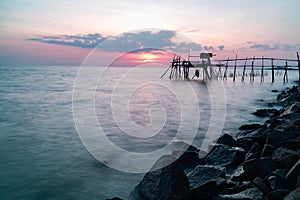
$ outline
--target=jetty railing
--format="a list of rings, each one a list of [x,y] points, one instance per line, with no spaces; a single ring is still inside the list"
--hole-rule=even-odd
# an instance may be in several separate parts
[[[231,58],[216,60],[211,60],[211,56],[215,56],[211,53],[200,53],[200,56],[189,56],[187,61],[181,58],[181,56],[174,56],[173,60],[168,68],[163,74],[161,78],[170,70],[169,79],[179,79],[190,80],[190,68],[194,68],[195,72],[191,79],[199,78],[202,70],[202,76],[203,80],[216,79],[227,80],[228,76],[228,69],[233,69],[233,73],[229,75],[235,83],[237,76],[237,69],[241,69],[242,72],[241,77],[241,82],[245,81],[245,77],[248,76],[247,69],[250,69],[250,82],[254,82],[255,76],[260,76],[260,81],[264,82],[266,74],[267,76],[269,71],[271,71],[271,80],[273,84],[275,81],[275,70],[277,71],[276,75],[281,75],[283,71],[283,83],[288,82],[288,70],[298,70],[298,80],[300,84],[300,63],[299,54],[297,51],[297,59],[290,59],[280,58],[266,57],[238,58],[237,54],[234,59],[229,59]],[[190,58],[200,58],[196,61],[191,61]],[[255,70],[256,71],[260,71],[259,75]],[[279,66],[278,62],[282,62]],[[280,73],[278,72],[280,69]]]

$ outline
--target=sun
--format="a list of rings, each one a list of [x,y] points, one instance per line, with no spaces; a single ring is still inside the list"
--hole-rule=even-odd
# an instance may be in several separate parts
[[[159,57],[160,56],[150,53],[141,53],[143,54],[139,54],[139,58],[140,58],[142,62],[155,62]]]

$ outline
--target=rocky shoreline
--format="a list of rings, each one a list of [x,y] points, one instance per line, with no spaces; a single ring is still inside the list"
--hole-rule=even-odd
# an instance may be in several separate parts
[[[199,150],[191,145],[186,152],[178,159],[172,155],[168,155],[164,156],[157,161],[155,165],[160,165],[164,162],[175,161],[170,165],[159,170],[146,173],[143,179],[130,194],[130,199],[135,200],[143,200],[147,199],[152,200],[169,200],[173,199],[180,200],[208,199],[219,200],[236,199],[273,200],[282,199],[289,200],[300,199],[300,107],[300,86],[298,85],[284,91],[277,95],[277,103],[269,103],[269,106],[279,105],[283,108],[279,110],[272,108],[257,110],[254,114],[261,117],[268,117],[269,119],[263,124],[247,124],[240,127],[238,133],[234,135],[226,134],[222,135],[211,148],[211,151],[203,157],[199,156]],[[271,92],[279,92],[275,90]],[[112,198],[116,200],[120,198]]]

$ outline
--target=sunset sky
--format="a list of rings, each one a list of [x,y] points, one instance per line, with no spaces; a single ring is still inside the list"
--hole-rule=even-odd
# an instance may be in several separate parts
[[[165,55],[155,52],[152,48],[166,50],[187,55],[190,48],[192,52],[214,52],[218,58],[233,57],[237,54],[242,57],[247,56],[270,56],[295,58],[296,52],[300,50],[300,0],[214,0],[210,1],[192,0],[154,0],[148,1],[126,0],[91,0],[83,1],[55,0],[47,1],[25,0],[1,0],[0,5],[0,64],[5,65],[80,65],[88,54],[96,47],[103,58],[113,57],[122,52],[132,51],[126,62],[131,63],[130,59],[140,62],[151,62],[161,59],[166,59],[169,55]]]

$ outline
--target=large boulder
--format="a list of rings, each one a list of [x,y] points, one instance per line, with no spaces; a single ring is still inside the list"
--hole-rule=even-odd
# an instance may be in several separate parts
[[[280,147],[275,150],[272,155],[272,159],[277,162],[278,166],[281,168],[289,168],[293,167],[294,164],[298,161],[299,157],[298,153],[296,151],[282,147]]]
[[[276,147],[281,147],[287,141],[293,140],[299,136],[300,136],[300,132],[298,131],[285,131],[273,130],[269,130],[268,133],[267,139],[266,143],[272,145]]]
[[[182,200],[186,199],[189,193],[189,182],[184,172],[176,158],[170,155],[166,155],[161,157],[155,164],[152,169],[158,169],[158,170],[147,172],[141,182],[135,187],[134,191],[130,193],[130,198],[134,200],[158,200],[156,199],[165,200],[174,199],[178,200]],[[166,163],[171,163],[171,164],[159,170],[159,166],[163,166]]]
[[[287,181],[294,185],[297,183],[297,179],[300,174],[300,159],[299,159],[296,164],[292,167],[286,175],[286,177]]]
[[[243,133],[244,132],[240,133],[239,133],[238,137],[238,141],[242,139],[250,139],[256,142],[262,146],[265,144],[268,134],[268,130],[266,126],[262,126],[264,127],[258,129],[254,131]]]
[[[300,187],[298,187],[283,198],[285,199],[283,200],[299,200],[300,198]]]
[[[240,126],[239,129],[242,130],[256,130],[265,126],[266,125],[256,124],[247,124]]]
[[[267,196],[268,198],[268,200],[282,200],[286,194],[287,195],[289,192],[290,194],[290,190],[286,189],[275,189],[275,190],[268,192]]]
[[[245,175],[251,180],[252,180],[256,177],[260,177],[263,178],[265,177],[271,172],[277,168],[276,162],[270,157],[265,157],[261,158],[256,158],[249,160],[245,161],[243,165],[244,171],[245,171]]]
[[[237,145],[237,141],[230,135],[226,133],[224,134],[220,137],[219,138],[217,141],[218,144],[221,144],[226,145],[232,147],[238,146]]]
[[[288,189],[292,187],[294,187],[287,181],[286,177],[286,173],[287,174],[289,170],[287,169],[277,169],[273,171],[265,178],[266,183],[267,181],[271,188],[271,189],[275,190],[276,189]]]
[[[220,146],[214,149],[207,155],[206,160],[206,164],[209,165],[213,165],[230,168],[231,167],[235,167],[239,165],[239,164],[243,162],[243,157],[244,159],[245,152],[242,148],[236,147],[231,147],[224,145],[222,146]]]
[[[259,110],[255,110],[257,111],[253,113],[255,115],[261,117],[276,116],[280,114],[278,110],[276,109],[257,109]]]
[[[257,189],[259,188],[253,187],[255,188],[250,188],[248,189],[235,194],[226,194],[224,195],[222,194],[215,197],[214,196],[214,200],[262,200],[264,199],[264,195],[261,190]]]

